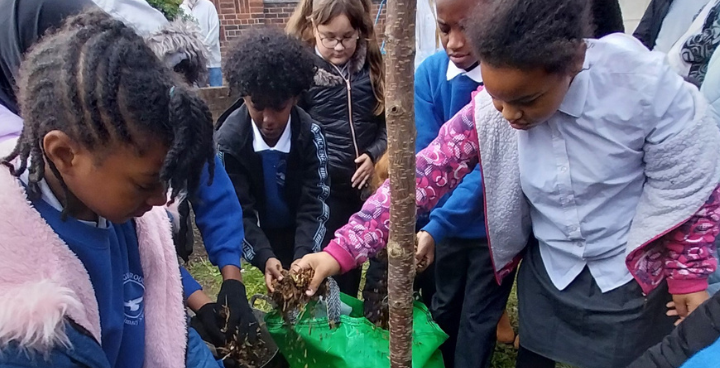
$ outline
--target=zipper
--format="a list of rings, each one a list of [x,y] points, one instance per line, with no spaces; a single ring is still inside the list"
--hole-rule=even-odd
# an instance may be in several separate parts
[[[346,84],[347,95],[348,115],[348,119],[350,127],[356,158],[360,157],[354,126],[352,114],[352,104],[350,72],[348,69],[348,77],[346,78],[343,74],[341,70],[334,64],[330,63],[344,80]]]

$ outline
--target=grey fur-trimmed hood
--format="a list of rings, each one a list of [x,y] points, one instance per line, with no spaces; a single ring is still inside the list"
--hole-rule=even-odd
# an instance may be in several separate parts
[[[209,51],[201,39],[197,25],[192,22],[179,19],[164,26],[160,29],[145,38],[146,43],[151,49],[168,67],[172,69],[183,61],[187,61],[187,69],[193,80],[187,81],[192,83],[205,81],[208,73],[207,68]]]

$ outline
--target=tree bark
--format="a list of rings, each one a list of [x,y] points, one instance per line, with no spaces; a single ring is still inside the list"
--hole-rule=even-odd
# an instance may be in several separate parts
[[[388,245],[388,284],[391,368],[412,368],[412,287],[415,274],[415,244],[416,204],[415,159],[414,88],[415,24],[416,0],[388,0],[386,24],[386,66],[385,93],[391,199],[389,240]]]

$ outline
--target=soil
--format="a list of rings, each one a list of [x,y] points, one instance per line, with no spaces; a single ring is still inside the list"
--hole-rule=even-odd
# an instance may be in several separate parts
[[[254,334],[249,334],[258,337],[249,339],[247,334],[243,335],[236,333],[233,336],[233,340],[229,341],[226,346],[217,349],[221,356],[223,361],[232,360],[247,368],[261,368],[268,362],[268,356],[271,352],[266,343],[260,336],[260,328],[257,324],[257,329]],[[227,308],[221,312],[221,316],[228,315]]]
[[[307,295],[306,292],[314,274],[313,269],[308,269],[296,274],[284,270],[282,271],[283,277],[281,281],[273,280],[273,287],[275,291],[271,294],[271,298],[275,303],[282,314],[287,323],[290,321],[291,313],[298,310],[302,311],[309,302],[318,299],[320,295],[324,295],[326,292],[325,283],[323,282],[316,293],[312,297]]]

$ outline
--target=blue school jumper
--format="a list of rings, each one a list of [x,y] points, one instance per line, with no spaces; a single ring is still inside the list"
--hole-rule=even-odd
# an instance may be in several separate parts
[[[195,222],[202,235],[203,241],[211,263],[221,269],[227,265],[241,267],[240,261],[242,254],[242,242],[244,238],[243,216],[241,207],[231,181],[220,159],[215,157],[214,173],[211,185],[207,185],[210,177],[208,165],[204,166],[200,180],[200,184],[193,196],[189,197],[195,216]]]
[[[441,126],[470,102],[472,92],[478,89],[480,83],[463,74],[456,75],[448,81],[448,68],[453,67],[445,51],[440,51],[427,58],[416,71],[415,80],[415,111],[417,134],[416,153],[425,148],[436,138]],[[468,174],[454,191],[442,199],[430,214],[428,219],[420,219],[418,224],[426,231],[431,234],[438,244],[448,236],[466,239],[477,239],[486,237],[484,218],[482,207],[482,198],[481,177],[478,166],[472,173]],[[468,203],[475,203],[478,205],[468,207]]]
[[[265,197],[267,210],[261,218],[261,222],[264,226],[263,227],[269,230],[276,229],[285,229],[291,227],[294,223],[294,221],[284,195],[288,153],[275,150],[265,149],[267,150],[257,151],[261,157],[265,192]]]
[[[77,256],[87,270],[97,298],[100,318],[102,348],[113,368],[143,368],[145,339],[144,302],[144,282],[139,253],[137,235],[134,222],[130,221],[123,224],[106,223],[106,227],[90,225],[69,216],[64,222],[61,218],[61,212],[43,199],[32,201],[35,208],[49,225]]]
[[[512,287],[512,277],[501,285],[497,284],[487,243],[484,216],[482,182],[479,166],[476,166],[453,191],[444,197],[430,213],[428,219],[420,219],[418,224],[435,239],[435,277],[436,289],[432,303],[433,315],[440,327],[451,336],[441,347],[445,365],[460,367],[474,366],[483,367],[489,366],[496,336],[496,325],[505,308],[507,299]],[[481,84],[479,65],[469,71],[462,70],[450,62],[446,53],[442,51],[427,58],[416,71],[415,84],[415,109],[417,133],[416,152],[425,148],[436,138],[442,125],[465,107]]]

